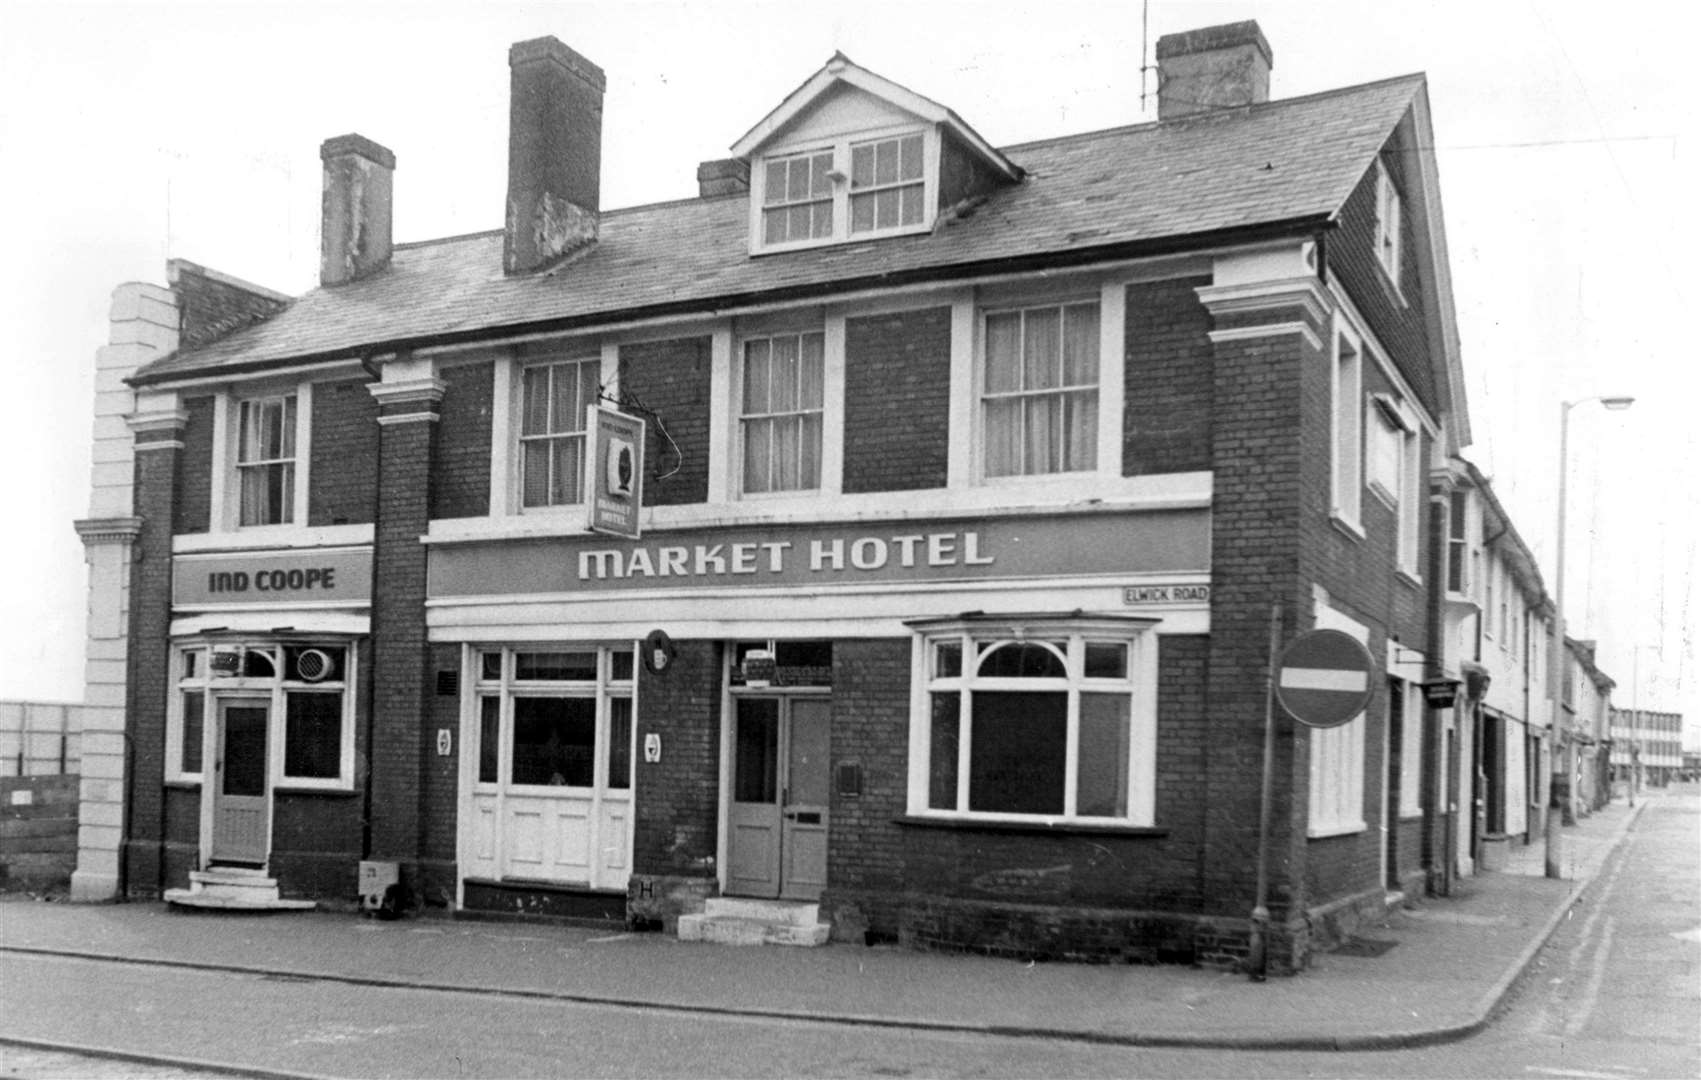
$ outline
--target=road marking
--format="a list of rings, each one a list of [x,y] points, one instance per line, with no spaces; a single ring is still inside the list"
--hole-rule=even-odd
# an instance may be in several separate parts
[[[1578,1035],[1592,1015],[1600,993],[1616,927],[1616,920],[1611,916],[1606,916],[1603,922],[1601,937],[1593,958],[1578,1009],[1567,1023],[1565,1030],[1567,1035]]]

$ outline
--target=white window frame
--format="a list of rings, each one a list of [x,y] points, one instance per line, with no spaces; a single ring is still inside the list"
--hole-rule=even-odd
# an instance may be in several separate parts
[[[936,218],[939,190],[940,137],[934,126],[923,124],[901,124],[773,146],[752,162],[749,220],[750,253],[765,254],[929,232]],[[918,223],[860,232],[851,232],[850,209],[853,146],[882,141],[919,134],[923,141],[923,219]],[[768,165],[777,161],[826,151],[834,155],[829,177],[832,188],[833,226],[830,235],[769,244],[765,240],[764,215]]]
[[[303,382],[228,389],[214,396],[211,473],[212,479],[209,522],[212,531],[263,535],[267,531],[280,532],[301,530],[308,526],[313,398],[313,383]],[[241,441],[241,415],[243,402],[295,397],[295,426],[290,521],[249,525],[241,524],[241,474],[243,469]]]
[[[778,329],[768,332],[753,332],[737,338],[735,360],[732,373],[731,400],[734,412],[732,441],[734,445],[733,488],[743,499],[760,499],[822,495],[827,480],[828,416],[832,411],[832,401],[842,402],[842,370],[838,388],[840,396],[836,399],[830,396],[828,373],[830,369],[828,332],[824,326],[816,329]],[[822,398],[818,408],[811,410],[798,409],[782,413],[747,414],[744,410],[746,367],[749,345],[765,340],[771,346],[776,339],[792,338],[798,340],[801,359],[803,338],[817,335],[821,338],[821,364],[820,383]],[[816,414],[821,442],[817,451],[817,476],[814,485],[751,491],[745,489],[747,443],[746,431],[749,420],[764,420],[779,416],[802,416],[811,413]],[[842,361],[843,352],[841,337],[839,352]]]
[[[1462,489],[1456,489],[1449,493],[1449,514],[1447,544],[1448,557],[1447,580],[1447,591],[1450,596],[1465,598],[1472,596],[1472,580],[1468,526],[1469,497]],[[1456,581],[1458,588],[1452,587]]]
[[[1366,742],[1366,714],[1362,712],[1344,724],[1325,729],[1309,728],[1308,838],[1318,838],[1365,831],[1364,797]],[[1341,630],[1368,646],[1369,628],[1329,606],[1323,597],[1316,603],[1315,628]]]
[[[974,620],[954,620],[915,625],[912,653],[912,695],[910,727],[908,813],[915,818],[1056,825],[1076,824],[1121,827],[1151,827],[1155,816],[1158,641],[1150,621],[1059,617],[1034,619],[1019,626]],[[975,691],[1013,690],[1067,693],[1068,707],[1063,814],[1044,814],[978,811],[966,809],[971,771],[972,696]],[[1079,764],[1080,695],[1084,693],[1127,693],[1129,702],[1128,804],[1125,816],[1082,816],[1067,809],[1076,805]],[[960,693],[956,808],[930,807],[932,693]],[[1024,641],[1047,642],[1061,640],[1068,644],[1065,679],[1008,679],[983,676],[974,671],[982,651]],[[1120,679],[1088,679],[1084,673],[1085,648],[1088,642],[1125,645],[1127,649],[1127,675]],[[934,676],[935,645],[955,640],[960,644],[962,664],[958,677]]]
[[[1111,412],[1105,399],[1106,378],[1104,322],[1107,315],[1101,296],[1082,293],[1064,297],[1039,299],[1029,302],[982,307],[977,313],[974,384],[972,388],[977,476],[983,485],[1028,484],[1053,479],[1098,475],[1104,471],[1106,447],[1104,427]],[[1060,314],[1060,333],[1063,324],[1062,313],[1070,307],[1094,307],[1099,322],[1095,382],[1092,388],[1096,426],[1092,463],[1084,468],[1034,473],[1017,472],[992,476],[987,471],[987,441],[991,435],[987,414],[989,399],[987,384],[988,362],[988,321],[996,316],[1055,310]],[[1009,392],[1002,397],[1058,396],[1085,392],[1085,384],[1074,387],[1057,387],[1038,392],[1023,390]],[[1121,419],[1119,407],[1114,410],[1116,429],[1120,435]],[[1119,454],[1114,464],[1120,473]],[[1115,375],[1120,380],[1121,372],[1119,364]]]
[[[587,360],[601,355],[600,382],[605,396],[619,398],[618,372],[619,350],[615,344],[605,342],[601,346],[581,341],[563,341],[559,353],[531,355],[524,358],[505,356],[495,361],[492,388],[494,403],[491,427],[491,473],[489,514],[493,517],[515,516],[583,519],[585,512],[584,503],[528,508],[523,507],[520,433],[523,429],[524,385],[522,371],[527,365],[570,360]]]
[[[1370,418],[1365,427],[1366,485],[1391,508],[1399,508],[1405,472],[1405,438],[1409,431],[1408,425],[1401,413],[1401,406],[1391,395],[1379,393],[1366,396],[1366,413]]]
[[[587,410],[599,401],[587,401],[573,418],[577,422],[578,430],[558,429],[532,435],[525,434],[526,393],[527,373],[535,370],[573,368],[576,381],[587,368],[596,370],[599,400],[603,384],[601,355],[597,352],[574,350],[556,356],[529,358],[518,366],[514,387],[517,422],[514,428],[514,504],[521,513],[534,514],[567,511],[583,512],[585,506],[586,480],[585,456],[590,436]],[[525,500],[525,460],[527,443],[550,443],[560,439],[579,439],[580,449],[578,475],[575,479],[579,497],[575,500],[527,506]],[[553,386],[556,375],[553,370],[549,377]]]
[[[353,791],[354,779],[358,651],[353,640],[336,635],[307,635],[298,638],[226,640],[190,639],[174,642],[171,661],[172,689],[167,708],[165,782],[181,784],[200,784],[206,781],[206,766],[217,751],[217,701],[222,698],[266,698],[269,704],[268,751],[268,791],[299,790]],[[287,699],[291,692],[334,692],[342,694],[337,777],[299,777],[286,775]],[[284,649],[311,645],[341,648],[344,654],[343,680],[318,682],[287,678],[284,669]],[[271,677],[214,676],[209,668],[212,651],[251,650],[265,651],[272,659],[274,673]],[[185,734],[182,696],[186,690],[202,693],[202,769],[198,774],[181,769]],[[193,678],[185,676],[186,656],[192,652],[199,656],[198,671]]]
[[[638,652],[629,642],[614,646],[597,643],[557,642],[530,645],[478,646],[471,649],[472,704],[462,745],[468,757],[469,789],[485,795],[509,790],[519,794],[570,794],[582,796],[594,792],[631,802],[635,792],[638,718],[636,696]],[[591,786],[557,786],[516,783],[512,778],[515,697],[591,699],[595,701],[594,746]],[[554,652],[596,654],[596,676],[589,680],[542,680],[517,678],[517,654]],[[625,749],[627,772],[623,788],[610,786],[612,700],[628,701],[629,732]],[[497,779],[484,781],[480,775],[483,749],[482,702],[489,697],[498,700]],[[615,678],[613,654],[624,653],[631,658],[631,677]],[[501,657],[499,676],[492,678],[484,674],[483,657],[487,654]]]
[[[1385,166],[1379,158],[1376,164],[1377,171],[1375,201],[1375,249],[1378,263],[1396,288],[1400,286],[1400,271],[1402,252],[1402,207],[1400,194]]]
[[[1361,518],[1363,475],[1362,399],[1364,342],[1337,312],[1331,362],[1331,473],[1332,483],[1331,504],[1333,517],[1356,534],[1362,535]]]

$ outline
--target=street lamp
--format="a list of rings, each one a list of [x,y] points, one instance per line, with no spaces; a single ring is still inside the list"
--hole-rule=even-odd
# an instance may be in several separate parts
[[[1578,405],[1599,401],[1607,410],[1618,411],[1630,407],[1635,399],[1630,396],[1602,395],[1561,402],[1560,417],[1558,500],[1556,539],[1556,566],[1554,590],[1555,630],[1550,646],[1550,667],[1549,678],[1553,702],[1551,729],[1555,739],[1559,739],[1563,700],[1563,663],[1565,635],[1564,598],[1566,507],[1569,412]],[[1545,873],[1548,878],[1560,878],[1560,833],[1550,805],[1545,833],[1546,845]],[[1567,799],[1571,798],[1570,779],[1575,771],[1572,757],[1574,750],[1568,741],[1565,751],[1565,764],[1568,790]]]

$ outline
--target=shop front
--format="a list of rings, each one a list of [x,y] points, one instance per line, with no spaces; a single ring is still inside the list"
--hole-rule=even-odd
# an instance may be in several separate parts
[[[359,738],[364,711],[360,691],[367,677],[371,550],[367,547],[188,553],[175,558],[169,684],[165,705],[162,821],[167,883],[183,884],[189,871],[237,870],[274,879],[285,895],[351,896],[355,861],[359,855],[363,769]]]
[[[508,910],[561,910],[545,894],[621,895],[628,922],[669,921],[715,895],[810,902],[889,925],[897,896],[946,885],[936,852],[980,828],[1015,835],[1041,864],[1049,857],[1031,844],[1036,829],[1100,830],[1114,844],[1154,832],[1161,635],[1201,641],[1209,628],[1208,511],[1125,510],[983,519],[651,529],[638,542],[588,536],[432,536],[426,621],[433,648],[460,656],[459,903]]]

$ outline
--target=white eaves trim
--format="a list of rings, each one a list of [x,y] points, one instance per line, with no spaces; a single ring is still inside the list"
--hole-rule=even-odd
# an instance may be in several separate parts
[[[870,94],[931,123],[944,126],[960,138],[990,165],[1010,180],[1019,180],[1024,172],[984,139],[951,110],[900,85],[859,66],[841,53],[836,53],[831,59],[730,148],[735,157],[750,157],[836,84],[841,82]]]

